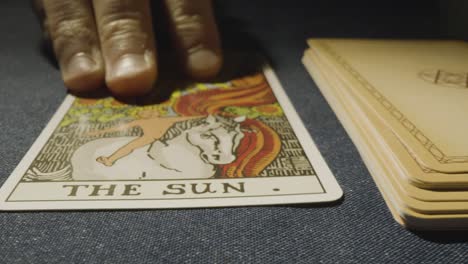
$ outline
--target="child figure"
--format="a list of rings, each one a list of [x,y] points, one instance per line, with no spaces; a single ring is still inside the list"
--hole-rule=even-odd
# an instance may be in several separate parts
[[[202,118],[205,116],[163,117],[160,116],[157,110],[152,111],[150,110],[144,110],[139,113],[140,119],[121,125],[107,129],[88,133],[88,135],[99,135],[110,132],[122,131],[130,128],[139,127],[143,130],[143,135],[131,141],[119,149],[109,156],[101,156],[96,159],[96,161],[101,163],[106,166],[111,166],[118,160],[130,154],[134,150],[149,144],[160,139],[167,131],[173,125],[178,122],[194,119]]]

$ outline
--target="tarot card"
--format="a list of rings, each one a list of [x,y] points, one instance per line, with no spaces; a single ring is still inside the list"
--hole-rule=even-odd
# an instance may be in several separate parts
[[[0,189],[0,210],[59,210],[211,207],[326,202],[338,200],[342,195],[342,191],[301,121],[271,68],[266,65],[252,73],[218,83],[194,83],[173,90],[165,100],[157,104],[129,105],[111,98],[89,99],[79,98],[69,95],[27,154]]]
[[[355,103],[350,94],[343,94],[336,89],[337,85],[336,83],[337,79],[332,76],[328,76],[326,67],[320,64],[318,60],[311,51],[307,51],[303,61],[306,67],[309,71],[332,107],[355,143],[383,196],[394,218],[401,224],[416,229],[455,229],[466,228],[466,220],[468,216],[464,211],[465,205],[461,202],[444,202],[450,201],[449,197],[428,199],[436,202],[429,202],[419,201],[409,197],[410,193],[395,182],[396,177],[390,177],[399,172],[398,167],[391,165],[392,161],[388,158],[388,153],[378,147],[379,143],[378,134],[367,131],[372,126],[364,124],[366,120],[362,120],[362,113],[356,110],[361,109]],[[448,193],[456,200],[467,195],[453,192],[433,192],[432,195],[444,195]],[[415,195],[417,196],[429,194],[422,190]]]
[[[468,174],[450,174],[450,177],[436,171],[428,170],[416,161],[394,134],[378,119],[372,111],[368,111],[366,106],[360,103],[352,94],[348,93],[348,89],[338,88],[344,85],[339,79],[333,77],[333,72],[315,56],[312,50],[308,50],[305,55],[304,62],[311,71],[318,72],[320,67],[320,77],[326,77],[328,74],[326,85],[322,84],[324,93],[332,88],[325,88],[331,86],[342,99],[339,103],[345,105],[349,111],[354,111],[350,115],[358,125],[363,127],[363,132],[370,138],[376,139],[372,145],[378,147],[380,152],[385,160],[384,166],[392,166],[398,168],[398,173],[393,174],[398,177],[397,181],[403,186],[408,195],[417,199],[425,201],[464,201],[468,200],[468,192],[466,192],[466,185],[461,183],[463,179],[468,177]],[[413,181],[416,179],[422,179],[427,180],[422,183]],[[436,188],[427,189],[427,185],[440,187]],[[320,65],[318,68],[314,65]]]
[[[468,125],[463,121],[468,110],[466,102],[468,98],[465,69],[468,65],[467,44],[462,42],[438,41],[387,41],[343,40],[312,40],[311,44],[328,61],[334,65],[335,71],[357,97],[368,105],[370,109],[376,113],[395,134],[398,138],[422,165],[432,170],[448,174],[455,173],[464,173],[468,171],[468,160],[466,153],[468,142],[465,135],[468,131]]]

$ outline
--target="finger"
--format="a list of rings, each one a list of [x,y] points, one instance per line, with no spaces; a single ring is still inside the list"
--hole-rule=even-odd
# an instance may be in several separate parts
[[[91,90],[102,86],[104,82],[104,69],[102,61],[94,18],[91,6],[89,0],[43,0],[44,10],[46,18],[46,30],[49,34],[61,71],[63,80],[68,88],[74,91],[81,92]]]
[[[104,59],[106,67],[106,81],[109,88],[116,94],[122,96],[138,95],[146,93],[152,88],[157,76],[156,53],[154,36],[153,32],[149,0],[94,0],[95,15]]]
[[[220,70],[222,63],[222,55],[220,45],[220,40],[218,30],[215,22],[211,0],[165,0],[165,1],[173,31],[174,40],[178,49],[186,72],[191,76],[198,79],[203,79],[215,76]]]

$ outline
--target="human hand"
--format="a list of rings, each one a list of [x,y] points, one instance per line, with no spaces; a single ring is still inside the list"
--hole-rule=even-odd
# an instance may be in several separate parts
[[[65,84],[71,91],[80,92],[90,91],[102,86],[106,83],[111,92],[118,96],[131,96],[144,94],[150,91],[157,78],[157,55],[150,8],[150,0],[35,0],[36,6],[42,15],[45,32],[52,44]],[[174,47],[179,55],[183,70],[191,77],[197,79],[211,78],[219,72],[222,62],[222,57],[218,32],[213,13],[211,0],[161,0],[166,11],[168,23],[173,37]]]
[[[97,158],[96,161],[108,167],[113,166],[114,162],[112,162],[109,158],[104,156],[101,156]]]

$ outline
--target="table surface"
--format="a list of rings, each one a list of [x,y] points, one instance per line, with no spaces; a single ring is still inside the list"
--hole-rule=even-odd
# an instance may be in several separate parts
[[[435,38],[444,37],[438,24],[437,11],[428,1],[418,1],[411,7],[406,3],[377,1],[374,5],[361,1],[354,5],[336,1],[298,1],[286,7],[283,1],[223,1],[219,9],[219,19],[227,47],[254,41],[266,53],[303,121],[346,194],[342,202],[331,205],[272,206],[243,208],[77,212],[44,212],[0,213],[0,263],[132,263],[136,262],[193,263],[381,263],[454,263],[467,261],[467,232],[411,232],[401,227],[394,221],[352,142],[300,62],[307,37],[348,37]],[[4,182],[37,137],[66,95],[58,70],[39,50],[40,31],[26,1],[3,1],[0,5],[0,62],[0,185]]]

